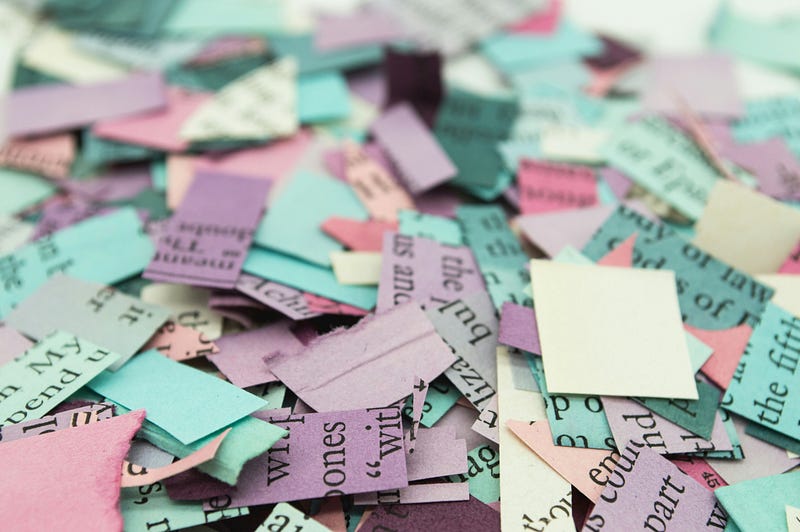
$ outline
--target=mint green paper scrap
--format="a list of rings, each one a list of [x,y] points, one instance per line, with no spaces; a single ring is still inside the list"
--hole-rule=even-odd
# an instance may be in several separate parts
[[[697,400],[655,398],[646,398],[638,397],[633,399],[655,413],[677,425],[707,440],[710,439],[721,397],[721,391],[712,385],[698,380],[697,384],[698,396]]]
[[[773,289],[756,281],[753,277],[718,260],[679,236],[666,226],[656,221],[649,220],[633,209],[620,205],[607,219],[583,249],[583,253],[592,260],[599,260],[615,247],[635,233],[638,235],[635,242],[633,266],[639,268],[668,269],[675,272],[679,304],[684,322],[698,328],[712,330],[726,329],[745,323],[755,327],[767,303],[774,293]]]
[[[61,272],[82,280],[105,284],[112,284],[140,273],[148,264],[154,252],[154,247],[150,237],[143,232],[140,220],[134,209],[127,207],[105,215],[93,217],[56,232],[49,237],[41,239],[0,258],[0,266],[3,282],[0,286],[0,318],[4,317],[17,303],[31,294],[53,274]]]
[[[339,284],[332,269],[320,266],[286,255],[262,248],[252,247],[241,269],[245,272],[266,279],[357,307],[366,310],[373,309],[377,301],[377,288],[373,286],[345,285]]]
[[[715,169],[708,164],[696,146],[691,140],[661,119],[650,118],[627,124],[616,129],[601,151],[610,166],[618,169],[637,183],[673,207],[684,216],[694,220],[702,215],[709,194],[719,176]]]
[[[463,245],[463,236],[459,223],[452,219],[410,210],[401,210],[398,214],[399,230],[400,234],[431,239],[446,245],[457,246]]]
[[[599,397],[574,394],[558,394],[552,395],[548,392],[541,358],[526,352],[525,357],[536,381],[545,404],[545,410],[551,430],[554,444],[560,446],[599,449],[615,449],[616,445]]]
[[[465,474],[449,476],[449,480],[453,482],[469,482],[469,494],[486,504],[498,501],[500,497],[499,477],[500,473],[499,453],[496,447],[492,445],[482,445],[469,451],[467,458],[468,467]]]
[[[298,78],[298,113],[300,122],[304,124],[323,122],[346,118],[350,115],[351,108],[349,91],[344,77],[338,72],[322,72],[303,75]]]
[[[0,367],[0,426],[40,418],[66,399],[120,358],[118,354],[103,348],[63,331],[56,331],[43,339],[17,358]]]
[[[47,180],[41,177],[24,172],[0,167],[0,214],[15,214],[48,198],[56,192],[57,188]]]
[[[773,304],[768,304],[759,324],[754,329],[749,342],[722,401],[723,407],[752,421],[794,439],[800,439],[800,372],[797,367],[800,362],[800,318]]]
[[[745,481],[716,489],[714,493],[731,518],[742,532],[758,532],[787,529],[785,505],[797,505],[800,489],[800,471],[787,473]]]
[[[530,69],[534,67],[585,56],[595,55],[602,51],[603,45],[597,38],[567,21],[562,20],[554,33],[543,35],[538,35],[527,33],[501,33],[484,40],[481,46],[482,53],[496,66],[503,72],[507,74]]]
[[[433,380],[429,385],[425,398],[422,415],[420,422],[423,427],[429,428],[439,421],[455,404],[462,395],[455,386],[446,377],[440,377]],[[412,402],[410,398],[406,401],[403,412],[409,419],[412,415]]]
[[[214,457],[209,461],[198,466],[199,470],[215,478],[232,485],[236,483],[243,467],[249,460],[264,453],[286,435],[286,430],[251,416],[247,416],[224,428],[214,432],[190,444],[183,444],[163,429],[146,419],[137,435],[163,450],[179,458],[183,458],[200,449],[229,428],[231,429],[223,441]],[[125,413],[130,410],[114,402],[121,413]]]
[[[330,253],[345,249],[338,241],[325,234],[320,228],[324,221],[331,217],[340,217],[358,220],[367,220],[369,215],[351,188],[345,183],[334,179],[305,172],[301,172],[294,175],[271,205],[255,233],[254,242],[258,245],[328,268],[331,264]]]
[[[249,515],[248,507],[204,510],[204,501],[175,501],[169,498],[166,488],[160,481],[149,485],[132,488],[122,488],[120,499],[120,508],[123,520],[123,532],[153,532],[157,530],[178,530],[241,516]]]
[[[471,248],[486,283],[487,289],[496,308],[500,308],[506,301],[522,305],[532,306],[532,301],[523,292],[530,282],[527,266],[528,258],[522,250],[516,237],[509,228],[502,208],[495,206],[475,206],[465,205],[457,208],[457,218],[461,225],[465,242]]]
[[[147,419],[166,431],[184,444],[190,444],[241,419],[256,410],[266,406],[265,401],[229,383],[186,365],[181,364],[162,355],[156,350],[150,350],[134,357],[114,373],[105,372],[93,380],[88,387],[111,400],[133,410],[143,408],[147,411]]]
[[[800,58],[794,51],[800,39],[800,18],[782,17],[773,21],[761,21],[757,17],[741,15],[734,12],[727,1],[722,3],[708,35],[712,46],[725,50],[740,57],[764,64],[774,68],[789,70],[795,72],[800,71]]]

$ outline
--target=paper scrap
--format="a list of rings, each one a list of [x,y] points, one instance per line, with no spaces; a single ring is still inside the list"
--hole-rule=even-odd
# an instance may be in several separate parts
[[[378,507],[362,525],[365,530],[379,530],[383,529],[394,530],[398,532],[413,532],[419,530],[435,530],[450,527],[466,532],[485,532],[491,530],[499,530],[500,522],[498,512],[474,498],[470,497],[467,501],[451,503],[434,503],[407,505],[400,507],[390,505]]]
[[[256,232],[254,239],[256,244],[290,255],[321,266],[330,266],[330,252],[342,250],[342,246],[321,231],[320,226],[324,221],[332,216],[339,216],[361,220],[367,219],[368,214],[351,188],[345,184],[332,179],[304,172],[300,172],[292,177],[281,191],[277,199],[273,202]]]
[[[317,411],[324,412],[391,404],[406,397],[416,377],[431,381],[456,361],[453,354],[439,337],[423,311],[415,303],[407,303],[391,310],[364,320],[351,329],[331,332],[314,341],[302,352],[272,369],[273,373],[302,400]],[[377,387],[364,385],[389,372],[393,375],[392,381]]]
[[[523,214],[532,214],[594,206],[597,202],[597,185],[593,170],[586,167],[559,164],[523,159],[520,164],[518,171],[518,178],[520,189],[520,209]]]
[[[713,451],[724,451],[733,449],[730,441],[720,415],[716,415],[711,436],[708,440],[702,438],[671,422],[632,400],[614,397],[603,397],[601,401],[616,442],[632,439],[643,442],[647,447],[660,454],[703,453]]]
[[[344,148],[345,162],[345,174],[346,178],[373,219],[385,222],[396,222],[398,211],[402,209],[413,209],[413,202],[408,194],[381,165],[371,159],[367,153],[357,145],[353,143],[346,143]]]
[[[800,417],[797,402],[794,398],[797,393],[795,373],[799,359],[794,335],[795,327],[800,325],[800,319],[777,306],[769,304],[761,317],[761,323],[755,328],[722,400],[723,407],[752,421],[796,439],[800,439],[800,426],[796,421]]]
[[[89,385],[92,390],[128,408],[143,408],[147,410],[147,419],[167,431],[184,444],[189,444],[246,416],[255,410],[266,406],[264,401],[221,380],[167,358],[152,349],[136,356],[114,373],[106,372],[94,379]]]
[[[19,440],[0,445],[0,463],[10,474],[4,475],[0,483],[6,493],[14,493],[15,497],[5,499],[0,505],[0,512],[14,523],[15,528],[31,530],[50,530],[63,529],[84,530],[94,528],[122,530],[123,520],[118,507],[122,464],[134,435],[144,418],[144,411],[137,412],[99,422]],[[41,511],[44,504],[48,511]]]
[[[680,530],[703,530],[724,529],[727,521],[727,515],[715,496],[668,461],[648,449],[640,441],[631,440],[624,445],[617,468],[614,472],[614,483],[609,478],[608,483],[595,507],[589,515],[583,530],[597,530],[608,527],[614,530],[625,530],[643,527],[664,530],[673,527]]]
[[[438,502],[466,501],[470,498],[469,487],[466,482],[458,483],[447,482],[443,483],[429,483],[408,485],[408,487],[374,493],[357,494],[354,498],[354,503],[359,505],[412,504]]]
[[[401,488],[407,486],[405,457],[402,441],[401,415],[398,407],[387,407],[309,414],[293,414],[285,417],[269,418],[269,422],[289,430],[287,436],[267,452],[246,465],[236,487],[225,496],[212,498],[210,504],[219,504],[224,507],[237,507],[283,501],[299,500],[326,496]]]
[[[157,250],[143,276],[148,279],[166,282],[189,283],[193,285],[226,288],[234,288],[255,228],[262,214],[269,183],[262,180],[206,173],[199,173],[193,182],[176,212],[168,222],[165,230],[160,236]]]
[[[496,393],[497,383],[495,353],[497,343],[498,323],[491,300],[486,292],[476,292],[441,306],[428,309],[426,313],[440,336],[454,352],[457,360],[444,372],[447,377],[478,410],[482,410]]]
[[[345,285],[378,285],[380,278],[382,257],[381,253],[371,252],[360,252],[354,251],[350,252],[342,251],[337,252],[331,252],[331,262],[334,273],[339,283]]]
[[[0,418],[3,424],[14,424],[29,419],[36,419],[43,416],[111,365],[120,359],[120,355],[65,332],[55,331],[41,339],[38,343],[14,360],[0,367],[0,379],[2,379],[2,402],[0,402]]]
[[[456,168],[448,156],[411,106],[405,103],[396,105],[390,108],[372,124],[371,131],[396,166],[404,183],[414,195],[424,192],[451,179],[456,173]]]
[[[242,269],[252,275],[294,288],[303,290],[366,310],[372,309],[376,304],[377,290],[372,286],[352,286],[342,285],[338,283],[331,269],[314,264],[272,251],[253,247],[250,251]],[[258,297],[267,304],[271,300],[268,298]]]
[[[5,102],[6,125],[5,130],[9,136],[25,136],[52,133],[87,125],[99,119],[112,118],[162,109],[166,104],[166,97],[161,75],[152,73],[141,73],[117,80],[82,86],[62,84],[50,84],[23,88],[12,92]],[[64,106],[63,101],[69,101],[70,105]]]
[[[40,339],[58,329],[70,332],[121,356],[110,368],[114,371],[137,352],[169,317],[169,311],[161,307],[145,303],[107,286],[85,282],[67,275],[57,274],[52,277],[35,292],[20,303],[6,318],[6,322],[25,334],[35,339]]]
[[[222,337],[217,342],[220,352],[207,358],[234,384],[242,388],[277,381],[277,377],[269,369],[289,357],[295,356],[305,347],[290,330],[290,322],[282,321],[260,328]],[[263,359],[269,358],[269,364]],[[277,405],[270,405],[271,409]]]
[[[284,58],[254,70],[231,82],[220,90],[213,98],[196,109],[183,123],[179,133],[181,138],[193,141],[221,139],[262,139],[291,136],[298,128],[296,79],[297,73],[297,62],[291,58]]]
[[[741,270],[753,274],[777,272],[800,238],[800,214],[794,209],[735,183],[721,179],[710,192],[707,205],[695,227],[697,233],[693,243],[705,251]]]
[[[427,308],[434,307],[474,293],[483,290],[484,282],[470,248],[445,246],[427,238],[414,237],[388,231],[384,236],[382,255],[381,278],[379,283],[377,309],[380,312],[409,301],[414,301]],[[437,264],[434,269],[430,264]]]
[[[515,420],[508,420],[507,425],[512,432],[562,476],[593,502],[597,502],[599,498],[615,469],[620,466],[622,456],[616,451],[612,450],[588,449],[555,445],[547,421],[526,422]]]
[[[696,399],[697,395],[682,326],[673,272],[562,264],[540,260],[531,260],[532,287],[537,309],[536,316],[548,387],[553,392]],[[571,322],[587,325],[578,335],[567,325]],[[650,375],[660,375],[657,382],[651,381]],[[570,316],[570,322],[563,321],[562,316]],[[569,296],[564,290],[574,290]]]
[[[190,455],[177,461],[165,466],[154,468],[145,467],[125,461],[123,464],[122,487],[133,487],[149,485],[207,462],[213,458],[225,438],[232,429],[228,429],[209,443]]]
[[[320,523],[316,520],[311,518],[287,503],[283,502],[276,505],[265,521],[256,528],[256,532],[267,532],[280,529],[287,527],[294,527],[295,530],[299,531],[303,530],[307,532],[330,532],[329,528]]]
[[[223,327],[222,316],[209,308],[210,293],[207,289],[184,285],[165,283],[152,283],[141,289],[140,297],[144,302],[160,305],[172,311],[171,319],[180,326],[192,328],[202,333],[210,340],[215,340],[221,336]]]
[[[4,317],[15,306],[26,297],[32,294],[55,273],[62,272],[76,278],[97,283],[114,283],[141,272],[153,253],[153,245],[149,237],[141,232],[141,222],[132,208],[124,208],[103,216],[97,216],[57,232],[50,237],[38,240],[2,258],[6,281],[0,294],[0,317]]]

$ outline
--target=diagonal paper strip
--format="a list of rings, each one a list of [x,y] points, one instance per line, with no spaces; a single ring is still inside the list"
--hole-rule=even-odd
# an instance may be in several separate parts
[[[188,470],[213,459],[224,439],[232,429],[228,429],[219,436],[190,455],[166,466],[155,468],[149,468],[133,464],[127,461],[123,462],[122,480],[121,484],[123,488],[149,485]]]

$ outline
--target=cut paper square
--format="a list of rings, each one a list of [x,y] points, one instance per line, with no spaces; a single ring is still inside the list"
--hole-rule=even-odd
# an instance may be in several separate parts
[[[551,393],[568,393],[698,399],[687,345],[683,331],[673,272],[566,264],[540,260],[531,260],[531,275],[533,295],[536,302],[536,315],[548,388]]]

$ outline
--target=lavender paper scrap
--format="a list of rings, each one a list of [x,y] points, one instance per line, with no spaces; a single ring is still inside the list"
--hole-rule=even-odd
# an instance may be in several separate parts
[[[429,383],[456,361],[450,349],[436,333],[433,326],[423,311],[415,303],[407,303],[384,313],[365,318],[353,328],[336,330],[311,342],[307,349],[271,369],[281,382],[318,413],[392,404],[408,396],[419,377]]]
[[[159,73],[139,73],[123,79],[89,85],[47,84],[28,87],[16,90],[6,97],[6,132],[11,138],[74,129],[91,124],[96,121],[115,118],[163,109],[167,104],[164,82]]]
[[[509,302],[505,302],[502,308],[501,313],[498,341],[502,344],[517,348],[530,353],[541,354],[541,348],[539,342],[539,336],[534,309]]]
[[[467,247],[445,245],[431,239],[387,232],[383,238],[381,274],[379,283],[376,309],[379,313],[408,301],[414,301],[425,307],[435,307],[476,292],[485,290],[484,281],[471,250]]]
[[[286,436],[265,453],[247,463],[239,477],[236,487],[224,496],[206,503],[206,508],[239,507],[307,499],[337,495],[381,491],[408,486],[400,407],[384,407],[335,412],[296,414],[285,417],[270,417],[268,422],[290,431]]]
[[[286,357],[295,355],[305,347],[290,331],[291,322],[283,321],[260,328],[232,335],[225,335],[215,341],[220,353],[206,356],[208,360],[212,362],[232,383],[241,388],[257,385],[278,380],[263,359],[278,352],[281,356],[271,356],[271,364],[277,364]]]
[[[251,243],[255,228],[262,216],[270,183],[265,180],[200,172],[196,176],[178,209],[168,223],[159,241],[155,255],[142,276],[150,280],[219,288],[234,288]]]
[[[627,398],[613,397],[602,397],[602,404],[615,441],[619,445],[631,439],[644,442],[651,449],[660,454],[672,454],[695,453],[715,451],[731,451],[733,447],[719,412],[716,415],[710,440],[706,440],[654,413],[638,403]]]
[[[457,172],[456,168],[430,131],[411,105],[402,102],[386,110],[371,126],[371,131],[381,146],[386,151],[400,173],[405,184],[412,194],[418,194],[435,187],[453,178]]]
[[[285,285],[264,279],[248,274],[242,273],[236,283],[236,289],[242,293],[296,321],[320,316],[322,314],[310,309],[302,291]]]
[[[582,530],[588,532],[600,530],[619,531],[625,530],[690,531],[719,531],[724,530],[728,516],[712,492],[681,471],[678,467],[649,449],[642,441],[634,440],[621,445],[620,455],[614,473],[608,474],[603,470],[597,469],[599,478],[607,483],[596,505],[589,516]]]

